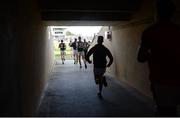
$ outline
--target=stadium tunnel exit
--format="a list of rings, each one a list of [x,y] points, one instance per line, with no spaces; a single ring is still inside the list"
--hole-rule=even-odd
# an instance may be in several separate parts
[[[137,62],[137,51],[140,41],[141,35],[143,30],[154,23],[156,21],[155,4],[155,0],[119,0],[118,3],[114,0],[107,2],[100,0],[98,3],[94,1],[82,1],[78,0],[74,1],[66,1],[62,2],[57,0],[25,0],[17,0],[10,3],[1,3],[0,38],[1,57],[0,60],[1,65],[0,78],[1,96],[0,98],[1,106],[0,116],[34,116],[40,102],[41,96],[46,85],[49,77],[54,66],[54,56],[52,52],[53,51],[52,42],[48,37],[48,30],[47,26],[103,26],[99,34],[104,36],[105,32],[110,30],[112,33],[112,39],[105,39],[105,44],[111,51],[114,58],[114,62],[110,69],[108,69],[108,73],[115,78],[129,87],[145,96],[148,99],[153,99],[149,88],[148,75],[149,72],[147,64],[141,64]],[[179,11],[180,1],[174,0],[177,10],[174,16],[174,21],[180,24],[180,18]]]

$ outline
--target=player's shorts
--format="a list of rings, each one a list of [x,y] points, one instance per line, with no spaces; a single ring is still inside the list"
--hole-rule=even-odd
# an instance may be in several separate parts
[[[84,56],[84,54],[85,56],[84,51],[78,51],[78,54]]]
[[[79,53],[78,52],[77,50],[73,50],[73,54],[75,55]]]
[[[95,78],[94,76],[95,80],[95,83],[98,84],[99,82],[100,77],[102,77],[106,71],[106,68],[94,68],[93,72],[94,70],[94,74]]]
[[[65,54],[65,50],[60,50],[61,54]]]

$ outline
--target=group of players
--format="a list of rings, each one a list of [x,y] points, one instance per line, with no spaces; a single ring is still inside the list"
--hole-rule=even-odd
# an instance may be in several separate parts
[[[73,53],[74,64],[78,64],[78,61],[81,69],[82,67],[81,59],[82,59],[84,63],[85,68],[86,70],[87,66],[85,58],[87,51],[90,45],[90,42],[87,42],[84,38],[84,41],[82,41],[82,39],[79,35],[78,39],[76,38],[75,37],[74,42],[72,42],[70,41],[69,45],[72,49]],[[66,45],[63,41],[62,39],[59,45],[61,56],[62,64],[64,64],[65,59],[65,55]]]

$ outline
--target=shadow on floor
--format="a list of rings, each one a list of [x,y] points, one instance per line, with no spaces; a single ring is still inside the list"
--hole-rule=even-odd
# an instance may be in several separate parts
[[[153,116],[153,110],[152,106],[147,105],[146,103],[139,99],[132,93],[124,88],[117,82],[111,78],[107,78],[108,86],[107,88],[104,88],[103,95],[103,99],[99,99],[97,95],[97,87],[94,82],[92,69],[92,65],[88,65],[88,69],[82,68],[81,70],[78,65],[74,65],[72,60],[67,60],[63,66],[60,61],[57,61],[57,64],[54,69],[51,77],[48,82],[48,86],[46,90],[45,89],[45,94],[38,111],[38,116],[73,116],[77,117],[84,116],[90,117],[97,116]]]

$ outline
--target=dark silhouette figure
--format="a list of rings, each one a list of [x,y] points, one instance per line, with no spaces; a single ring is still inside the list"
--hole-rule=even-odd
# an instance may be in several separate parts
[[[139,51],[138,57],[138,61],[140,62],[144,62],[148,61],[149,66],[150,70],[150,76],[149,76],[151,84],[151,88],[156,105],[157,109],[156,115],[161,116],[177,116],[177,105],[179,104],[180,100],[180,46],[180,27],[173,23],[172,24],[171,18],[175,9],[174,5],[171,1],[167,0],[160,0],[157,2],[157,6],[158,20],[156,24],[148,28],[143,32],[141,44]]]
[[[95,83],[98,84],[99,84],[99,90],[98,95],[101,99],[102,97],[102,93],[101,95],[103,86],[103,84],[106,88],[107,84],[104,74],[106,70],[106,67],[110,67],[113,62],[113,57],[110,51],[102,44],[103,42],[103,36],[98,36],[97,44],[88,51],[86,56],[86,60],[90,63],[92,62],[89,59],[89,57],[93,54],[94,71]],[[108,56],[110,60],[108,64],[107,63],[106,57]]]
[[[78,51],[77,50],[78,46],[77,39],[75,37],[74,42],[73,41],[71,45],[69,45],[73,48],[73,52],[74,64],[77,64],[78,62]]]
[[[84,42],[82,42],[80,35],[78,38],[78,41],[79,39],[77,48],[78,54],[78,58],[80,66],[80,68],[82,68],[81,61],[81,56],[83,61],[84,61],[85,69],[87,69],[87,66],[85,58],[84,49]]]

